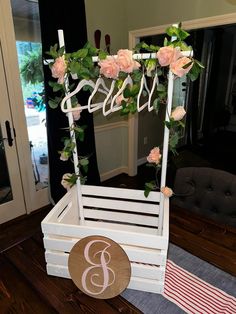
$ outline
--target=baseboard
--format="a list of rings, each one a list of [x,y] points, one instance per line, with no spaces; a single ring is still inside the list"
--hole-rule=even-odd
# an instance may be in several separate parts
[[[101,182],[105,181],[113,177],[123,173],[128,173],[128,167],[124,166],[125,167],[120,167],[109,171],[101,174],[100,175]]]
[[[138,166],[145,164],[147,161],[147,157],[145,157],[147,156],[143,157],[139,159],[138,158],[137,165]]]

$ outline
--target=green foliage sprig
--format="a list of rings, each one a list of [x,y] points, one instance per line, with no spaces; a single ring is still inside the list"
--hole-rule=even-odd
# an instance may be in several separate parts
[[[47,54],[52,57],[54,61],[49,64],[53,74],[53,77],[59,79],[56,81],[50,81],[49,84],[56,94],[55,98],[49,100],[49,106],[56,109],[68,91],[65,82],[71,81],[71,79],[82,80],[82,79],[95,81],[101,75],[115,79],[116,90],[120,89],[129,74],[134,84],[127,85],[122,94],[121,107],[121,115],[135,114],[137,111],[137,98],[139,93],[142,76],[144,75],[152,81],[156,74],[159,79],[160,84],[157,85],[152,101],[153,106],[157,114],[161,106],[167,106],[168,73],[170,69],[175,74],[176,78],[183,75],[173,68],[173,64],[184,59],[181,51],[191,51],[192,49],[185,41],[190,34],[182,29],[180,23],[178,27],[174,26],[170,26],[166,31],[166,35],[162,48],[153,44],[149,45],[144,42],[138,43],[133,50],[133,53],[154,53],[155,57],[151,56],[148,60],[139,59],[139,68],[134,67],[133,71],[120,70],[116,77],[106,76],[102,70],[102,62],[108,60],[108,55],[106,51],[94,47],[88,42],[84,47],[75,52],[69,53],[65,53],[64,47],[60,48],[56,45],[51,47]],[[184,123],[178,119],[173,119],[169,112],[170,117],[169,121],[164,121],[164,125],[170,130],[169,148],[175,155],[181,132],[184,127]],[[200,61],[193,58],[193,56],[190,56],[184,60],[183,65],[179,67],[191,81],[195,81],[204,68]],[[157,175],[161,166],[155,163],[151,166],[155,167],[155,180],[145,184],[145,195],[147,196],[150,191],[158,189]],[[75,145],[69,138],[63,139],[64,147],[60,153],[69,158],[72,156]],[[164,64],[160,57],[160,52],[167,46],[177,57],[168,63]],[[76,138],[83,141],[83,128],[77,125],[72,126]],[[87,172],[88,162],[87,158],[81,157],[79,163],[78,167],[83,167]],[[72,107],[78,106],[78,102],[76,96],[71,97]],[[71,92],[75,85],[73,82],[68,88]],[[92,88],[88,85],[84,85],[84,90],[89,90]],[[147,97],[147,92],[144,88],[142,95],[143,97]],[[98,57],[98,63],[93,63],[93,57]],[[55,62],[61,63],[56,70]]]

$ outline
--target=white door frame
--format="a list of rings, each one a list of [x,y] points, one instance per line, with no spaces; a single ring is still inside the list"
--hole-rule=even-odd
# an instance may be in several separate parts
[[[0,205],[0,224],[17,217],[26,213],[24,198],[22,187],[21,177],[19,175],[19,166],[17,154],[16,145],[14,137],[13,126],[10,108],[9,99],[8,89],[6,83],[5,73],[5,69],[3,61],[1,41],[0,42],[0,125],[2,136],[4,148],[4,153],[6,158],[7,166],[6,170],[9,176],[12,199],[8,200]],[[11,132],[11,136],[13,139],[12,145],[9,145],[7,139],[7,134],[5,124],[7,120],[10,124]],[[1,164],[0,167],[4,167]]]
[[[2,48],[3,58],[6,70],[6,78],[9,94],[9,98],[13,121],[16,132],[16,142],[20,165],[22,182],[24,193],[27,214],[36,209],[41,208],[49,204],[49,198],[48,187],[37,191],[34,183],[34,179],[30,148],[25,115],[19,70],[16,46],[15,33],[10,0],[0,0],[0,37],[2,44]]]
[[[129,118],[128,123],[128,144],[129,142],[128,149],[128,173],[131,177],[137,174],[138,144],[138,113]],[[236,23],[236,13],[227,14],[197,19],[182,22],[182,27],[186,30],[190,30],[221,25],[234,24]],[[133,49],[138,42],[139,42],[141,37],[151,36],[165,33],[165,30],[172,24],[176,24],[176,21],[173,21],[173,23],[146,28],[129,31],[129,49]]]

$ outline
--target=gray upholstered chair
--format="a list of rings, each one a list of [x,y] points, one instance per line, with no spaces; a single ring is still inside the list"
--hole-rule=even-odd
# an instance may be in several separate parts
[[[219,223],[225,224],[236,227],[236,175],[220,170],[211,168],[201,167],[187,167],[178,169],[176,175],[173,189],[176,195],[172,198],[171,203],[174,205],[187,210],[211,219]]]

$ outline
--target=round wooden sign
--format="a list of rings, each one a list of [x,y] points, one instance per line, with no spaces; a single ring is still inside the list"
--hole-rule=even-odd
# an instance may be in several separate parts
[[[100,299],[105,299],[112,298],[120,294],[128,285],[130,280],[131,270],[129,259],[123,249],[115,242],[107,237],[99,236],[88,236],[77,242],[72,249],[69,255],[68,267],[71,278],[77,287],[86,294],[92,297]]]

